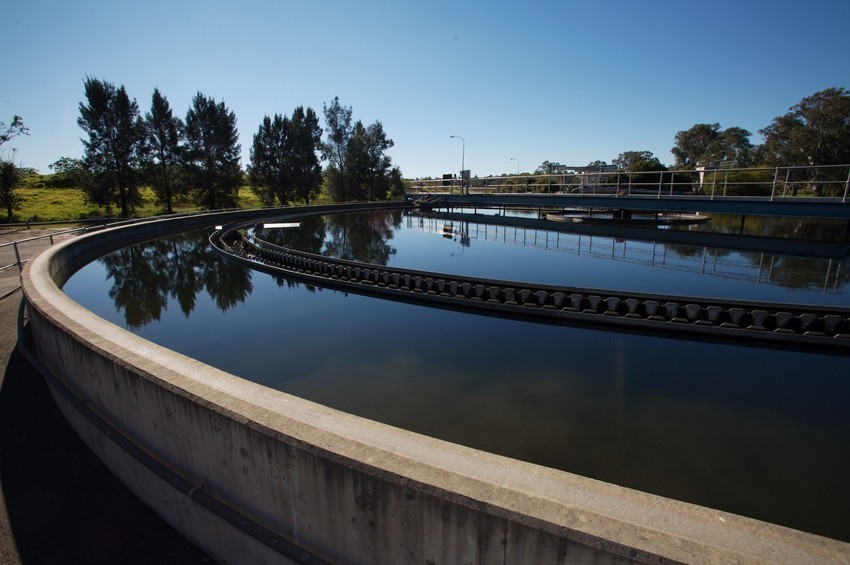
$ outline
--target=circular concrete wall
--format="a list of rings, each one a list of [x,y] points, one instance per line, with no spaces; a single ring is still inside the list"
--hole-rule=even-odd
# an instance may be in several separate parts
[[[79,434],[124,483],[179,530],[222,562],[335,562],[530,563],[639,561],[720,562],[850,562],[848,544],[470,449],[366,420],[251,383],[149,342],[92,314],[68,298],[59,288],[79,267],[119,247],[172,233],[261,217],[342,211],[345,207],[315,207],[211,214],[151,221],[92,233],[53,247],[29,263],[22,276],[35,357],[60,408]]]

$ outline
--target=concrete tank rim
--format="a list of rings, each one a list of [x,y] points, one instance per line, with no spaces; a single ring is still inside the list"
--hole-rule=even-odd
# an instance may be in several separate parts
[[[266,434],[312,446],[324,456],[346,463],[363,471],[446,498],[489,509],[491,513],[538,526],[577,539],[604,540],[682,561],[725,561],[732,557],[786,561],[803,556],[850,562],[850,544],[737,515],[605,483],[601,481],[500,456],[368,420],[253,383],[153,343],[95,315],[68,297],[51,277],[51,263],[65,250],[93,238],[107,238],[113,231],[133,229],[140,223],[82,235],[48,248],[26,265],[22,273],[22,286],[27,304],[79,341],[120,363],[128,364],[153,381]]]

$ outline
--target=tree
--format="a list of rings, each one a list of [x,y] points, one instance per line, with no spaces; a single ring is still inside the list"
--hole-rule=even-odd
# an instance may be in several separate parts
[[[81,169],[83,168],[84,164],[81,160],[68,157],[62,157],[50,164],[49,168],[55,171],[56,174],[71,175],[78,174]]]
[[[740,166],[748,166],[751,162],[752,145],[749,140],[751,133],[743,128],[733,127],[722,130],[717,122],[713,124],[697,124],[687,130],[677,132],[675,139],[675,145],[671,150],[676,160],[676,166],[684,168],[693,168],[698,163],[706,163],[733,162]]]
[[[383,199],[393,192],[404,191],[403,183],[399,184],[393,176],[391,158],[384,152],[395,144],[386,134],[380,121],[375,122],[367,127],[359,120],[352,126],[352,109],[341,105],[336,96],[330,106],[324,105],[327,139],[321,145],[322,157],[329,162],[326,175],[333,199],[340,201],[352,199]]]
[[[535,174],[553,174],[564,168],[560,163],[556,162],[552,162],[545,160],[542,164],[538,166],[534,173]]]
[[[218,103],[198,91],[186,116],[186,141],[184,163],[195,187],[198,192],[197,197],[198,204],[209,209],[235,207],[237,203],[238,189],[242,181],[242,173],[240,165],[240,149],[235,114],[227,108],[223,102]]]
[[[388,172],[387,178],[388,186],[387,197],[391,199],[398,199],[402,198],[409,188],[409,183],[403,179],[403,176],[401,170],[397,165]]]
[[[53,187],[66,188],[77,187],[86,185],[85,176],[85,167],[82,160],[68,157],[62,157],[50,164],[49,168],[55,172],[47,182],[47,186]]]
[[[661,178],[655,171],[668,171],[667,167],[662,164],[650,151],[627,151],[622,153],[612,162],[619,170],[628,171],[629,184],[635,186],[646,185],[646,187],[657,186]]]
[[[381,122],[377,121],[366,127],[358,120],[355,125],[348,145],[345,157],[347,168],[346,186],[348,186],[349,196],[355,199],[385,199],[389,190],[389,173],[391,166],[391,160],[389,156],[385,155],[385,151],[393,146],[394,142],[386,136]]]
[[[5,122],[0,121],[0,145],[1,145],[20,135],[29,135],[29,129],[24,126],[22,118],[18,115],[14,115],[11,122],[7,125]]]
[[[144,152],[144,128],[135,99],[131,101],[123,85],[116,89],[113,84],[88,77],[85,82],[85,93],[88,104],[80,103],[78,124],[88,135],[88,140],[82,140],[86,151],[82,162],[90,178],[85,187],[89,199],[99,204],[110,205],[117,200],[123,217],[128,217],[140,199],[138,188],[138,173]]]
[[[253,138],[253,142],[250,152],[250,162],[248,166],[249,181],[263,204],[268,206],[273,204],[276,197],[284,206],[288,201],[288,183],[286,167],[286,156],[287,128],[283,117],[276,113],[272,119],[266,115]]]
[[[729,127],[722,131],[717,147],[713,148],[717,157],[720,161],[735,162],[738,167],[748,167],[756,163],[756,158],[758,154],[749,139],[753,135],[748,130],[738,127]]]
[[[776,117],[770,125],[759,132],[764,136],[763,150],[765,161],[769,164],[814,166],[847,164],[850,160],[850,91],[844,88],[829,88],[805,98],[784,115]],[[836,194],[840,192],[841,181],[846,179],[846,171],[815,168],[807,171],[807,179],[815,195]]]
[[[322,132],[316,112],[311,108],[305,109],[299,105],[294,111],[288,123],[287,167],[291,182],[293,196],[304,201],[307,205],[318,195],[322,181],[322,169],[317,153],[320,149]]]
[[[670,150],[676,160],[676,165],[680,167],[693,167],[699,162],[704,162],[708,160],[709,150],[718,137],[718,133],[720,126],[718,122],[713,124],[697,124],[686,130],[677,132],[675,136],[675,146]]]
[[[657,187],[662,178],[663,171],[668,171],[667,167],[660,163],[659,159],[653,158],[646,160],[640,160],[633,163],[629,169],[629,181],[631,185],[639,187],[642,186],[646,188],[653,188]]]
[[[322,105],[326,124],[325,130],[328,135],[326,140],[321,146],[323,158],[329,162],[328,173],[332,195],[336,201],[344,201],[348,200],[345,181],[347,170],[346,156],[349,142],[353,134],[352,117],[352,111],[351,107],[342,106],[337,96],[330,105]]]
[[[151,111],[146,114],[145,122],[149,151],[147,161],[150,182],[155,191],[160,202],[164,204],[167,213],[173,213],[173,199],[177,192],[177,181],[182,155],[182,145],[185,135],[185,126],[180,118],[174,116],[167,100],[156,87],[152,96]]]
[[[344,176],[347,193],[347,199],[358,200],[368,199],[371,179],[368,149],[369,141],[365,126],[358,120],[354,125],[345,155],[346,170]]]
[[[7,210],[7,219],[11,221],[14,210],[20,209],[21,204],[21,200],[20,196],[15,190],[22,180],[23,174],[21,168],[17,167],[13,161],[0,160],[0,205]]]
[[[271,205],[276,198],[284,205],[293,199],[301,199],[307,204],[318,194],[322,180],[322,170],[317,154],[321,139],[321,130],[316,112],[309,108],[305,109],[300,106],[293,111],[292,117],[282,117],[276,114],[273,118],[265,117],[254,137],[250,156],[251,162],[248,167],[249,178],[264,204]]]
[[[784,115],[776,117],[770,125],[759,132],[764,136],[765,155],[771,164],[784,165],[834,165],[850,163],[850,91],[844,88],[829,88],[805,98]]]
[[[615,159],[612,162],[619,170],[631,170],[635,164],[641,161],[658,161],[658,159],[654,157],[652,152],[648,151],[627,151],[622,153]]]

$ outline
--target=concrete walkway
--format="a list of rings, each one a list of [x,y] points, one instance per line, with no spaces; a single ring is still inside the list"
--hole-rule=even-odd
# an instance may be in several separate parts
[[[22,297],[18,269],[0,270],[0,430],[0,564],[54,564],[213,563],[211,559],[164,522],[120,483],[80,440],[59,411],[40,376],[17,348],[17,317]],[[25,260],[50,244],[49,238],[18,245],[21,258]],[[11,232],[0,229],[0,243],[31,238],[38,233],[34,230]],[[0,267],[15,261],[13,248],[0,246]]]

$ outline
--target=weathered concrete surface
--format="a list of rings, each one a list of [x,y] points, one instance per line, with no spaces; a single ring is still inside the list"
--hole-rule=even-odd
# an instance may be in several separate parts
[[[91,314],[64,295],[54,283],[75,270],[75,263],[119,241],[127,241],[169,229],[162,226],[138,226],[119,233],[99,233],[39,256],[24,272],[24,286],[39,358],[82,402],[160,462],[230,508],[327,560],[349,562],[518,563],[599,562],[691,562],[850,563],[850,545],[808,534],[473,450],[362,419],[239,379],[141,339]],[[60,406],[87,442],[126,483],[176,527],[222,561],[278,562],[281,556],[167,487],[74,415],[74,406],[60,400]]]

